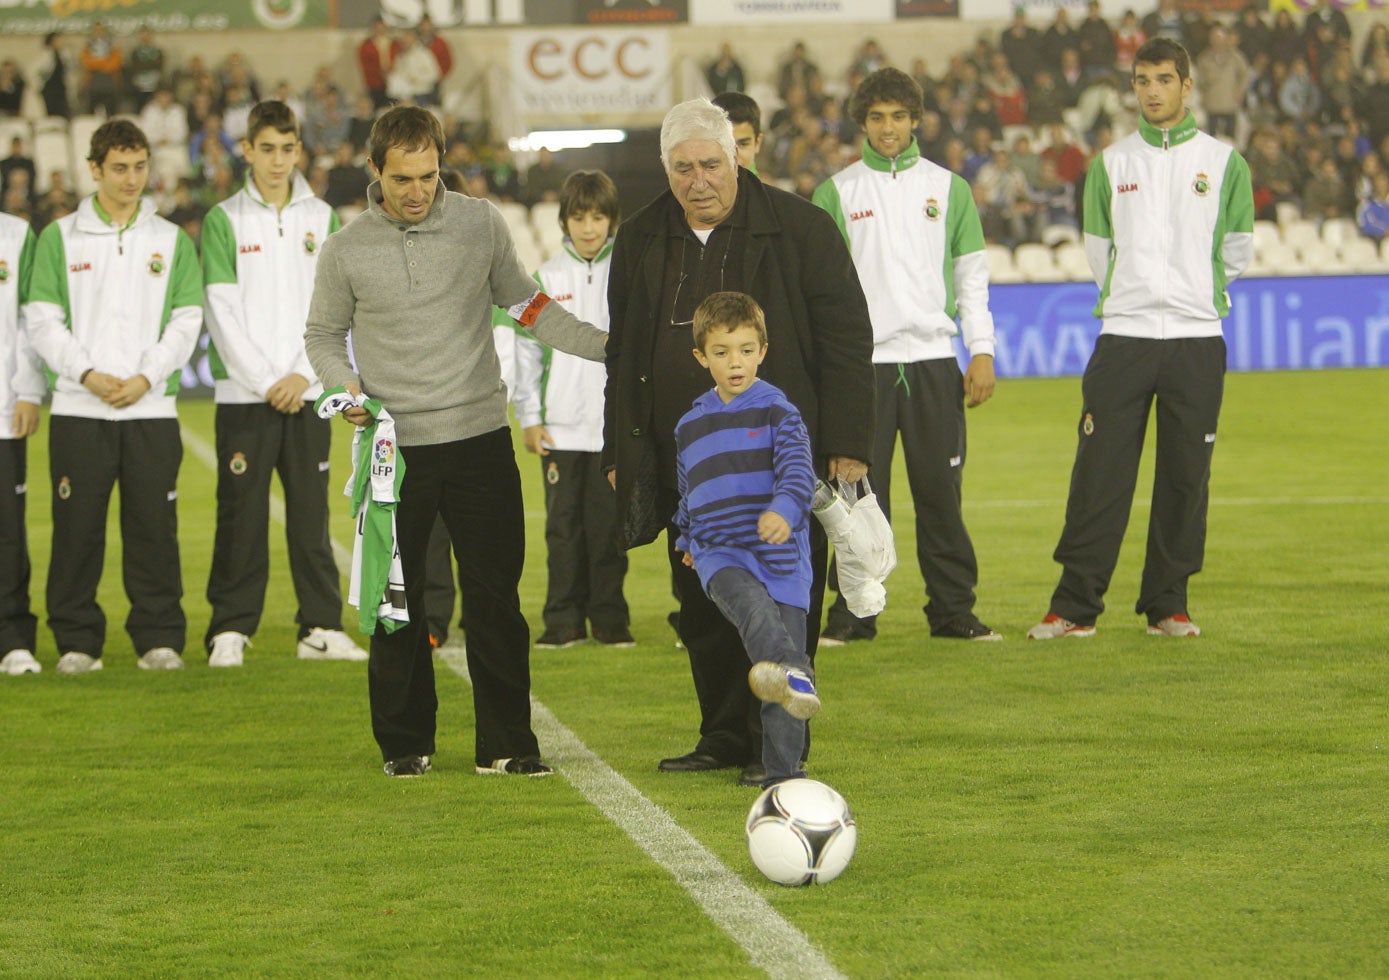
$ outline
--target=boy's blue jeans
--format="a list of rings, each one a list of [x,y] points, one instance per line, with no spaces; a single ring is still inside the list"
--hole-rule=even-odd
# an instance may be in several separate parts
[[[813,677],[813,670],[805,653],[806,611],[774,601],[764,584],[753,574],[741,568],[732,567],[719,570],[709,581],[708,594],[726,618],[737,628],[751,663],[767,661],[798,669]],[[767,771],[767,783],[805,776],[801,764],[806,744],[806,723],[789,715],[780,704],[764,702],[761,707],[763,734],[763,764]]]

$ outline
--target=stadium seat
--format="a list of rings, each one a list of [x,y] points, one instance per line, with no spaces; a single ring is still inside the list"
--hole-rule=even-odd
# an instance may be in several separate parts
[[[529,227],[529,214],[524,205],[514,202],[503,201],[495,204],[514,233],[521,229]]]
[[[1321,240],[1334,248],[1340,249],[1344,245],[1360,236],[1359,230],[1353,218],[1328,218],[1321,224]]]
[[[1302,247],[1299,251],[1302,266],[1309,272],[1316,274],[1335,274],[1349,271],[1342,263],[1335,249],[1318,239]]]
[[[1266,276],[1295,275],[1303,271],[1296,251],[1286,243],[1278,242],[1270,245],[1262,252],[1256,254],[1252,270],[1252,274]]]
[[[533,229],[534,237],[540,248],[547,258],[557,253],[562,247],[565,235],[557,220],[556,221],[539,225]]]
[[[1389,264],[1382,258],[1374,241],[1361,236],[1356,231],[1356,237],[1348,240],[1341,247],[1339,252],[1341,264],[1350,271],[1360,273],[1381,273],[1389,271]]]
[[[538,269],[545,259],[545,254],[528,227],[513,228],[512,232],[518,258],[528,273],[532,273]]]
[[[1276,221],[1281,226],[1285,225],[1302,217],[1300,207],[1297,203],[1287,201],[1275,203],[1275,209]]]
[[[1007,246],[996,244],[987,244],[986,249],[989,271],[990,282],[996,284],[1015,283],[1024,281],[1014,264],[1012,252]]]
[[[1385,264],[1389,266],[1389,236],[1384,237],[1379,243],[1380,255]]]
[[[1321,243],[1321,234],[1315,223],[1309,220],[1299,219],[1281,224],[1283,241],[1299,252],[1309,245]]]
[[[1056,249],[1054,256],[1055,264],[1067,280],[1084,282],[1092,281],[1093,273],[1085,254],[1083,247],[1077,244],[1064,244]]]
[[[70,151],[70,145],[66,128],[35,131],[32,153],[36,168],[35,187],[39,193],[47,192],[51,184],[50,176],[53,171],[61,171],[68,179],[71,186],[74,171]]]
[[[1254,244],[1256,253],[1260,253],[1269,246],[1283,241],[1282,232],[1276,222],[1264,220],[1256,220],[1253,225]]]
[[[27,153],[31,153],[33,146],[33,131],[28,120],[16,117],[0,117],[0,158],[8,157],[12,140],[17,136],[24,140]]]
[[[1061,271],[1056,266],[1052,250],[1044,245],[1032,243],[1023,243],[1014,250],[1013,259],[1015,265],[1026,281],[1037,282],[1049,282],[1060,281],[1063,277]]]
[[[555,201],[540,201],[532,205],[530,211],[530,222],[537,232],[543,234],[548,227],[558,227],[559,203]]]

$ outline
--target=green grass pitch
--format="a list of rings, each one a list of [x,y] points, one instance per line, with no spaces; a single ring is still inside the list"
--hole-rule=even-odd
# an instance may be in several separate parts
[[[616,651],[589,645],[532,656],[534,695],[582,740],[721,859],[848,976],[1389,976],[1389,705],[1386,700],[1389,575],[1389,371],[1231,374],[1215,460],[1206,571],[1192,581],[1192,614],[1207,633],[1196,641],[1149,638],[1132,610],[1146,530],[1149,463],[1098,637],[1039,644],[1022,637],[1044,611],[1058,571],[1050,558],[1062,518],[1079,406],[1079,379],[1003,381],[993,402],[971,413],[965,512],[981,561],[978,614],[1007,637],[1001,645],[929,640],[905,496],[895,506],[900,557],[878,641],[823,651],[818,662],[824,710],[816,721],[811,773],[844,793],[860,822],[859,854],[842,878],[822,888],[786,889],[764,882],[746,858],[741,823],[754,795],[729,773],[658,774],[655,760],[692,748],[698,719],[686,660],[664,621],[671,604],[661,545],[634,551],[627,589],[639,647]],[[384,778],[368,726],[364,665],[295,660],[292,597],[280,528],[271,529],[273,573],[264,622],[242,670],[209,671],[199,647],[214,519],[213,472],[188,451],[179,485],[189,669],[174,674],[139,672],[125,634],[117,531],[110,530],[102,599],[111,622],[104,673],[59,678],[51,635],[41,626],[42,675],[0,679],[0,976],[161,975],[734,977],[757,974],[743,948],[713,925],[687,893],[561,775],[545,781],[472,775],[472,701],[465,680],[438,665],[441,712],[437,770],[422,780]],[[30,537],[40,617],[50,531],[46,425],[30,448]],[[539,465],[518,449],[530,515],[523,606],[537,626],[545,579]],[[184,402],[183,425],[210,442],[211,404]],[[347,479],[348,428],[336,429],[333,488]],[[335,537],[348,541],[347,501],[335,498]]]

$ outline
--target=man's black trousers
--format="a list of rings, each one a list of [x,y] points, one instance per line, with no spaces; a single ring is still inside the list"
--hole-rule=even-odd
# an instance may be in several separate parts
[[[1157,448],[1146,557],[1136,609],[1151,624],[1176,613],[1187,613],[1187,582],[1203,565],[1210,470],[1223,391],[1226,357],[1225,341],[1220,337],[1161,340],[1100,335],[1082,382],[1083,405],[1064,528],[1053,558],[1064,567],[1049,610],[1070,621],[1092,625],[1104,608],[1103,599],[1117,562],[1131,509],[1150,410],[1156,400]]]

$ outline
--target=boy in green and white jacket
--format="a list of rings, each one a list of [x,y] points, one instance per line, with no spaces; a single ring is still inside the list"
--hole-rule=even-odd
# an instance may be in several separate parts
[[[331,423],[317,416],[313,406],[322,389],[304,351],[304,329],[321,245],[340,225],[334,210],[314,194],[296,166],[302,149],[298,119],[284,102],[264,101],[252,108],[242,149],[249,168],[244,188],[209,212],[203,226],[203,256],[211,363],[215,380],[218,501],[217,529],[207,591],[212,614],[205,638],[210,667],[238,667],[261,619],[269,574],[269,503],[272,474],[278,472],[284,493],[290,569],[298,602],[298,656],[307,659],[367,660],[367,654],[341,630],[342,597],[329,534],[328,485]]]
[[[852,96],[850,113],[866,134],[862,158],[819,186],[812,200],[835,218],[848,244],[868,302],[873,327],[877,409],[872,484],[885,513],[890,513],[891,467],[899,431],[916,513],[917,553],[929,601],[924,609],[932,636],[971,640],[1001,639],[974,614],[977,559],[961,511],[962,476],[966,455],[965,405],[974,408],[993,396],[994,323],[988,305],[988,269],[981,222],[966,181],[920,156],[913,131],[924,113],[922,90],[910,76],[887,67],[869,75]],[[824,646],[875,636],[875,621],[852,617],[842,596],[836,596],[820,641]],[[960,373],[952,337],[960,333],[971,358],[966,372]]]
[[[594,638],[607,646],[633,646],[623,588],[628,561],[618,543],[615,494],[601,466],[605,365],[560,352],[521,333],[515,343],[516,384],[511,398],[528,451],[539,455],[545,484],[548,587],[543,616],[545,629],[535,646],[542,648],[563,648],[586,640],[590,623]],[[620,216],[617,191],[611,179],[601,171],[577,171],[567,178],[560,192],[559,220],[566,233],[563,250],[542,265],[535,275],[543,291],[570,312],[604,330],[608,328],[607,292],[613,234]]]
[[[75,675],[101,669],[106,620],[96,598],[103,565],[108,504],[113,486],[119,481],[124,582],[132,606],[125,625],[144,669],[178,669],[186,636],[177,532],[176,487],[182,451],[175,397],[202,325],[202,283],[195,246],[183,231],[157,214],[152,200],[143,196],[149,173],[149,143],[135,123],[118,119],[103,124],[92,135],[88,160],[98,190],[72,213],[45,228],[39,239],[25,320],[31,344],[46,365],[53,393],[50,433],[53,539],[47,587],[47,614],[60,651],[57,672]]]
[[[30,608],[29,589],[31,570],[27,548],[25,521],[27,490],[27,437],[38,431],[39,409],[45,387],[43,374],[22,330],[21,310],[28,297],[36,245],[35,235],[25,220],[0,212],[0,676],[39,672],[42,668],[35,657],[37,621]]]

